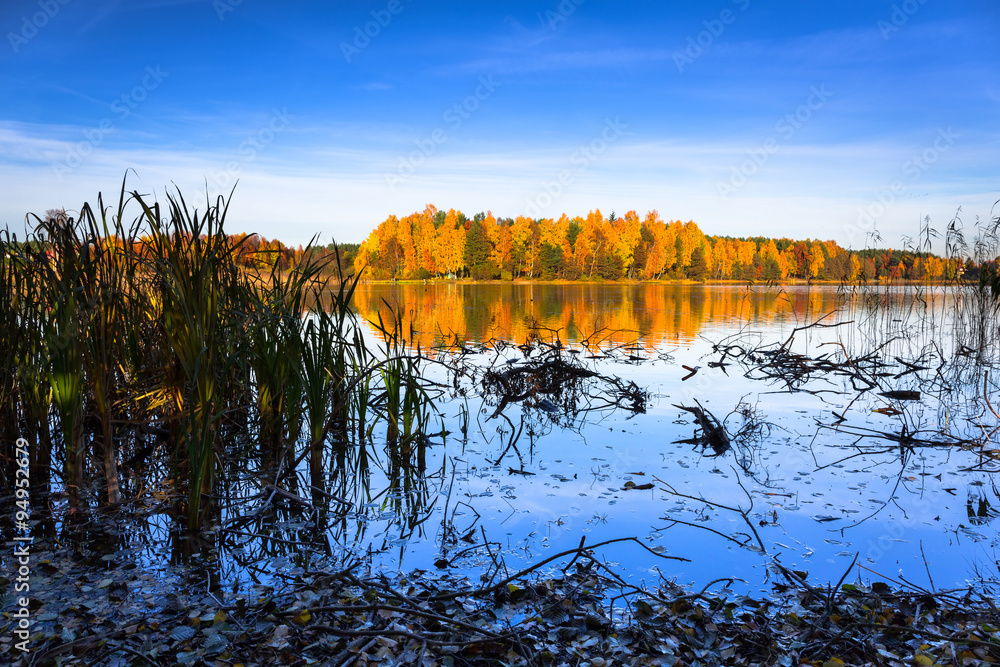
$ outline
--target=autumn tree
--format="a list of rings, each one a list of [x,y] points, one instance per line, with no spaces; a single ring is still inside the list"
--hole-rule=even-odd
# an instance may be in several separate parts
[[[435,262],[438,272],[442,275],[461,275],[466,266],[465,255],[467,236],[464,223],[458,219],[458,216],[451,216],[451,220],[445,219],[435,232],[434,243],[434,252]]]
[[[677,254],[675,263],[678,268],[685,269],[691,265],[693,251],[699,244],[700,231],[692,221],[683,224],[679,221],[675,221],[670,224],[676,229],[676,240]]]
[[[753,238],[707,237],[695,222],[664,221],[655,209],[641,218],[635,210],[605,219],[598,208],[584,216],[535,219],[525,216],[497,219],[491,212],[478,214],[471,219],[455,209],[443,211],[429,204],[424,210],[399,219],[392,215],[376,227],[350,257],[356,271],[367,267],[374,278],[426,277],[436,275],[517,278],[639,278],[649,280],[672,277],[766,280],[794,278],[849,280],[870,277],[954,279],[960,274],[959,260],[944,261],[922,252],[883,250],[846,251],[832,241]],[[284,266],[303,260],[302,253],[283,246],[279,241],[246,236],[240,248],[240,263],[261,267]]]
[[[586,275],[592,277],[595,269],[598,253],[606,243],[606,239],[602,231],[605,221],[602,212],[598,209],[590,212],[583,222],[580,231],[575,240],[574,248],[574,258]]]
[[[643,277],[647,279],[660,278],[664,273],[669,271],[673,268],[677,256],[676,227],[672,224],[668,225],[660,219],[658,212],[654,210],[649,213],[643,223],[644,227],[652,239],[651,246],[647,254]]]
[[[737,260],[737,251],[736,244],[731,239],[723,238],[717,238],[713,245],[713,254],[712,263],[710,269],[710,275],[715,278],[728,278],[733,277],[734,266]]]
[[[490,211],[487,211],[482,221],[492,248],[490,258],[494,265],[503,270],[509,270],[508,266],[512,245],[510,227],[502,221],[497,220]]]
[[[824,265],[825,259],[821,244],[817,243],[813,243],[809,252],[808,266],[809,278],[817,278]]]
[[[614,251],[620,259],[624,270],[630,278],[635,258],[635,252],[641,241],[641,222],[636,211],[630,210],[621,218],[616,219],[611,226]]]
[[[512,258],[515,264],[514,277],[522,274],[530,278],[534,276],[536,267],[538,247],[538,225],[534,219],[524,216],[520,216],[515,219],[511,228],[512,250]]]

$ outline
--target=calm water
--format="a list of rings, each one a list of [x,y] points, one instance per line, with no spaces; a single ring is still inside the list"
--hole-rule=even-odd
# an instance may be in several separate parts
[[[849,577],[929,585],[928,572],[939,589],[998,577],[997,492],[992,476],[998,452],[958,446],[913,446],[877,436],[905,431],[931,438],[941,428],[978,437],[998,425],[981,401],[983,370],[956,353],[942,294],[899,289],[846,295],[832,287],[747,288],[743,286],[500,285],[361,285],[356,298],[358,313],[368,321],[399,311],[410,344],[421,348],[426,376],[439,383],[435,427],[448,433],[431,439],[424,472],[394,465],[384,450],[385,433],[376,431],[364,447],[352,444],[331,489],[351,502],[328,515],[327,547],[317,547],[309,519],[294,512],[223,538],[219,558],[209,558],[203,571],[165,568],[160,581],[212,582],[234,587],[269,581],[273,573],[360,553],[371,571],[446,571],[475,578],[499,561],[511,572],[581,543],[636,536],[651,552],[631,542],[601,548],[597,554],[634,583],[656,584],[661,577],[698,588],[718,578],[736,577],[736,591],[769,590],[774,558],[790,568],[808,571],[812,584],[836,583],[858,553],[858,567]],[[522,369],[527,362],[520,345],[535,337],[563,347],[565,356],[600,374],[634,383],[649,393],[644,413],[603,407],[609,385],[590,377],[510,403],[498,415],[499,400],[483,384],[485,369]],[[892,366],[878,381],[881,389],[859,393],[845,376],[824,371],[794,385],[762,377],[728,358],[721,368],[712,342],[737,342],[747,349],[788,339],[796,329],[822,319],[825,324],[852,322],[839,327],[802,329],[795,334],[791,350],[842,361],[845,348],[855,357],[876,346]],[[139,520],[118,555],[131,554],[150,569],[186,561],[166,515],[154,512]],[[719,456],[684,441],[696,433],[691,414],[675,406],[694,406],[698,401],[736,435],[751,412],[760,426],[755,437],[734,438],[732,448]],[[921,391],[920,401],[891,401],[876,394],[887,389]],[[907,368],[892,359],[920,360],[924,370],[895,377]],[[235,496],[260,492],[254,480]],[[872,411],[902,407],[901,415]],[[665,561],[654,553],[687,559]]]
[[[486,341],[494,338],[521,343],[540,327],[559,334],[564,342],[577,342],[603,333],[615,342],[626,342],[640,338],[651,346],[693,345],[699,336],[727,332],[748,321],[770,333],[782,333],[784,325],[811,320],[838,308],[842,301],[835,288],[749,289],[741,285],[594,285],[429,283],[397,285],[363,285],[356,295],[357,310],[369,319],[374,319],[376,308],[387,314],[389,303],[403,315],[406,325],[413,328],[413,341],[426,347],[451,340],[455,334],[470,341]]]
[[[659,575],[699,586],[719,577],[738,577],[752,590],[766,585],[773,557],[822,583],[840,578],[857,552],[864,579],[904,578],[927,587],[929,571],[937,588],[963,585],[969,578],[997,578],[996,489],[980,455],[958,446],[901,447],[898,442],[864,435],[941,427],[975,432],[982,413],[973,383],[982,381],[976,370],[951,375],[949,392],[904,403],[854,391],[839,375],[821,374],[793,393],[783,383],[745,377],[739,364],[713,368],[712,342],[736,335],[745,345],[783,341],[798,327],[833,313],[823,322],[854,320],[852,325],[798,332],[795,351],[834,355],[892,338],[887,357],[917,358],[931,338],[948,338],[941,297],[901,290],[872,294],[891,306],[871,313],[862,297],[848,298],[834,287],[747,288],[743,286],[497,285],[362,285],[356,301],[360,315],[370,320],[389,303],[401,313],[412,342],[434,357],[433,347],[458,341],[524,343],[533,333],[584,352],[578,356],[598,372],[637,382],[652,394],[645,414],[600,410],[576,419],[525,401],[508,406],[503,414],[523,428],[517,449],[500,458],[511,435],[508,421],[492,416],[498,404],[471,383],[466,391],[446,391],[439,404],[450,436],[428,453],[428,477],[405,485],[377,473],[371,476],[371,500],[346,517],[335,538],[347,547],[370,549],[373,568],[430,569],[443,552],[451,556],[471,543],[441,541],[452,533],[499,544],[509,569],[576,546],[584,534],[589,542],[636,535],[653,550],[691,561],[664,561],[633,544],[600,550],[635,580],[656,581]],[[742,440],[720,457],[707,456],[697,445],[674,442],[694,435],[692,416],[674,405],[694,405],[696,399],[736,433],[744,419],[733,412],[741,402],[767,423],[757,439]],[[473,367],[516,365],[524,357],[518,349],[465,356]],[[881,379],[881,389],[915,389],[933,379],[930,370]],[[459,564],[470,571],[490,561],[474,548]],[[744,517],[719,505],[743,509],[767,550],[761,553]],[[415,511],[421,522],[401,520],[394,506]],[[890,406],[906,408],[901,416],[872,411]],[[651,490],[623,490],[628,482],[654,485]],[[611,359],[587,360],[588,353],[610,351]],[[464,414],[470,415],[467,436],[459,433]],[[835,430],[836,411],[847,417]],[[703,497],[716,507],[682,496]],[[521,467],[532,475],[510,474]]]

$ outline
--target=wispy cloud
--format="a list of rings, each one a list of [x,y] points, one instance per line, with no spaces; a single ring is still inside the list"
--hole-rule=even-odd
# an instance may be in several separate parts
[[[383,217],[423,208],[428,203],[516,216],[567,168],[571,174],[542,214],[657,208],[664,216],[696,220],[709,233],[799,235],[817,229],[837,238],[853,215],[898,178],[906,185],[878,221],[886,238],[898,237],[921,212],[946,219],[959,204],[971,208],[995,201],[1000,181],[1000,135],[994,125],[1000,94],[995,82],[997,15],[981,8],[929,3],[886,40],[876,22],[889,8],[852,3],[836,9],[750,6],[681,72],[673,58],[720,10],[666,3],[616,6],[553,0],[525,5],[471,4],[459,15],[414,2],[356,62],[345,63],[338,46],[341,37],[379,17],[380,7],[334,3],[294,4],[279,12],[265,3],[239,2],[238,20],[219,22],[208,0],[99,0],[93,3],[70,3],[20,55],[8,48],[0,77],[0,217],[18,222],[26,211],[78,205],[101,189],[115,188],[128,168],[139,171],[138,185],[159,191],[172,181],[194,193],[239,178],[233,224],[294,242],[331,230],[344,240],[359,240]],[[170,78],[126,117],[111,113],[110,105],[135,89],[148,65],[161,65]],[[602,122],[618,115],[629,128],[594,159],[573,158],[600,133]],[[948,126],[962,137],[925,168],[902,172]],[[390,192],[384,176],[430,141],[418,171]],[[132,44],[118,38],[124,25],[162,25],[172,38]],[[472,96],[482,75],[493,75],[502,86],[487,104]],[[821,109],[805,108],[813,87],[825,85],[834,95]],[[52,166],[75,153],[86,157],[59,181]],[[789,113],[809,117],[791,136],[776,129]],[[276,109],[293,119],[272,135],[268,125]],[[747,181],[722,198],[718,185],[739,176]],[[548,22],[546,12],[573,6],[566,21]],[[761,159],[760,149],[776,136],[780,144]],[[94,134],[108,118],[114,130]]]
[[[583,172],[575,172],[572,182],[542,215],[585,215],[588,210],[658,209],[666,217],[696,220],[709,233],[740,236],[755,228],[780,236],[822,235],[847,243],[847,227],[859,209],[900,175],[901,163],[915,147],[886,141],[837,145],[808,144],[783,147],[734,198],[720,199],[715,184],[747,155],[743,143],[728,141],[642,140],[632,137],[610,147]],[[315,233],[333,234],[341,241],[361,240],[384,216],[420,210],[427,202],[474,212],[491,208],[497,215],[520,215],[545,184],[558,181],[561,172],[574,168],[574,156],[581,146],[573,143],[527,150],[511,150],[499,144],[466,151],[450,146],[394,191],[386,189],[383,173],[393,167],[398,155],[389,149],[368,149],[328,143],[264,154],[241,168],[232,219],[237,228],[304,243]],[[194,194],[205,190],[206,180],[232,156],[210,151],[112,147],[101,151],[63,183],[56,182],[50,162],[65,151],[75,129],[62,128],[43,137],[37,127],[5,122],[0,125],[0,174],[10,194],[0,202],[0,221],[21,221],[25,213],[55,206],[77,207],[103,189],[115,188],[128,167],[138,170],[138,188],[161,192],[171,182]],[[901,237],[919,214],[944,219],[959,205],[984,206],[1000,181],[1000,168],[993,169],[991,178],[958,179],[954,173],[984,166],[988,147],[955,148],[935,169],[910,184],[879,225],[886,239]]]
[[[614,49],[578,50],[539,54],[534,53],[486,58],[431,68],[430,73],[446,76],[487,72],[503,75],[526,73],[559,71],[574,69],[611,68],[672,59],[671,52],[661,49],[616,48]]]

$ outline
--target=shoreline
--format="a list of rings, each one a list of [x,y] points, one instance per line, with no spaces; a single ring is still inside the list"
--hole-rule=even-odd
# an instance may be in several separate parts
[[[0,643],[0,653],[13,665],[74,663],[159,665],[174,664],[241,664],[251,667],[315,664],[589,665],[738,664],[888,665],[987,664],[1000,659],[1000,614],[986,592],[971,589],[929,590],[877,575],[869,581],[847,580],[853,566],[837,584],[806,581],[805,574],[775,565],[782,579],[773,581],[773,593],[757,597],[735,595],[726,588],[689,590],[666,579],[652,589],[632,587],[600,561],[599,544],[581,545],[504,578],[496,562],[478,583],[448,569],[402,573],[364,573],[363,558],[296,568],[256,586],[202,590],[184,587],[185,577],[172,567],[158,573],[159,584],[149,579],[152,571],[119,553],[97,570],[44,539],[37,544],[40,563],[34,574],[28,638],[16,648],[11,640]],[[1,626],[5,639],[14,637],[20,621],[5,607]],[[115,606],[114,616],[103,612],[109,603]]]
[[[837,280],[786,279],[777,281],[754,281],[727,279],[695,280],[691,279],[631,280],[564,280],[526,279],[504,280],[495,279],[487,280],[477,280],[470,278],[387,279],[371,279],[361,278],[358,284],[381,285],[420,285],[443,284],[484,285],[617,285],[625,286],[642,285],[674,285],[691,286],[706,285],[765,286],[843,286],[852,288],[864,287],[919,286],[935,287],[951,285],[958,286],[973,285],[969,282],[909,280],[903,279],[845,283]]]

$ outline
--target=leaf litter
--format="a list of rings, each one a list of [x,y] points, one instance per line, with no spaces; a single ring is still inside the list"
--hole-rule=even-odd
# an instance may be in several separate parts
[[[191,586],[181,574],[138,568],[124,556],[113,559],[102,572],[64,550],[38,549],[33,563],[30,653],[14,648],[13,598],[4,599],[0,660],[13,665],[245,665],[595,665],[869,665],[985,665],[1000,661],[1000,614],[990,594],[971,590],[929,591],[908,584],[893,588],[883,582],[811,586],[803,573],[788,570],[775,561],[773,568],[788,583],[775,583],[773,593],[760,599],[735,594],[726,587],[690,592],[663,577],[656,588],[643,589],[629,584],[598,557],[601,544],[581,546],[509,575],[500,562],[476,583],[464,576],[418,570],[392,576],[366,572],[360,560],[343,567],[314,565],[286,569],[269,585],[228,589]]]

